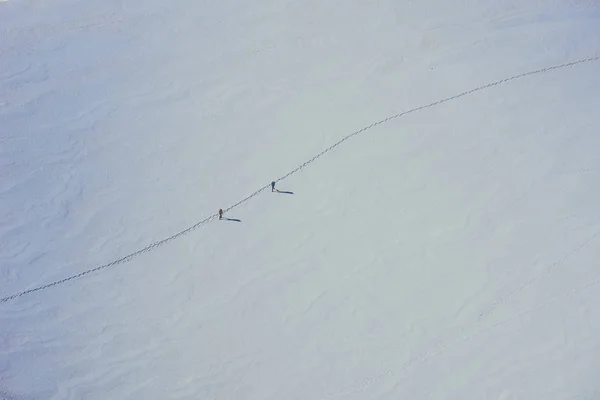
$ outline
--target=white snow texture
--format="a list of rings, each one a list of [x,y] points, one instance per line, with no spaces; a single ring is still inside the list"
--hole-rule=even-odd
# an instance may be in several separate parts
[[[336,399],[563,400],[600,399],[600,5],[597,0],[288,0],[159,0],[11,0],[0,5],[0,399],[140,399],[332,400]]]

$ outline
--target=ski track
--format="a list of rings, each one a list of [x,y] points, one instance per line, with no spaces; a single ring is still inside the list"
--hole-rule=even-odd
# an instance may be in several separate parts
[[[6,56],[7,59],[11,57],[32,55],[37,51],[37,47],[42,39],[51,36],[56,36],[72,34],[76,34],[82,31],[91,32],[101,32],[112,28],[116,30],[130,31],[148,21],[146,20],[161,19],[159,15],[147,14],[140,15],[127,20],[127,25],[123,19],[117,19],[117,15],[113,12],[106,12],[83,19],[70,20],[55,24],[46,24],[16,28],[8,28],[3,32],[6,36],[16,40],[23,41],[27,46],[10,46],[4,49],[0,49],[0,56]]]
[[[586,284],[567,291],[533,307],[527,309],[505,319],[488,326],[478,327],[482,321],[480,319],[473,324],[463,326],[460,330],[458,335],[453,335],[443,340],[437,340],[430,350],[423,352],[419,355],[411,358],[402,364],[398,370],[387,370],[377,375],[366,378],[356,383],[347,385],[338,392],[329,393],[322,397],[318,400],[327,400],[355,394],[367,390],[375,383],[389,377],[396,377],[397,380],[390,391],[392,392],[399,387],[401,380],[405,378],[404,373],[411,367],[416,364],[421,363],[442,354],[458,345],[474,338],[482,334],[496,329],[507,324],[520,319],[552,305],[560,301],[569,299],[577,294],[600,285],[600,277],[598,277]],[[464,332],[469,328],[476,326],[476,331],[465,335]],[[579,250],[585,246],[579,246],[576,250]],[[594,238],[600,235],[599,232]],[[590,240],[584,243],[589,244]],[[569,256],[575,253],[571,252]]]
[[[495,309],[508,301],[517,294],[533,284],[541,278],[549,274],[554,269],[562,264],[571,257],[592,243],[600,235],[600,231],[588,239],[573,248],[561,258],[547,267],[543,271],[517,287],[506,295],[501,297],[496,301],[485,311],[479,314],[478,319],[479,320],[483,319],[492,314]]]
[[[345,136],[341,139],[285,175],[275,180],[275,182],[281,181],[298,172],[351,138],[394,119],[448,102],[509,82],[526,77],[573,66],[600,60],[600,56],[594,56],[575,61],[551,66],[523,73],[474,88],[470,90],[421,106],[398,113],[373,123],[359,130]],[[110,262],[65,278],[4,297],[0,300],[1,304],[19,297],[47,289],[104,269],[125,263],[142,254],[152,250],[191,232],[219,217],[216,213],[173,235],[151,244],[125,256]],[[228,208],[224,209],[225,213],[250,200],[268,188],[271,184],[267,184]],[[495,303],[485,315],[490,314],[498,304],[503,302],[535,281],[540,277],[527,282],[503,299]],[[549,267],[547,272],[561,263],[571,254],[579,250],[594,239],[597,235],[587,242],[575,249],[563,259]]]

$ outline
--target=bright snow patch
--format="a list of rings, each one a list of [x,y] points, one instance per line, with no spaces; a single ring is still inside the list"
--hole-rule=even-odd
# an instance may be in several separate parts
[[[600,9],[595,1],[394,1],[370,2],[324,1],[87,1],[8,2],[0,11],[0,297],[7,300],[0,303],[0,398],[19,399],[590,399],[599,397],[600,360],[600,189],[600,73]],[[14,298],[8,297],[80,274],[160,241],[206,219],[206,223],[126,262]],[[224,214],[235,221],[211,218],[219,208],[225,209],[290,172],[273,193],[267,188]],[[323,151],[348,136],[339,146]]]

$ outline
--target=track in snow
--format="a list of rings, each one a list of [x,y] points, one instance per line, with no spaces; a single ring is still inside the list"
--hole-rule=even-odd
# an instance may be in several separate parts
[[[560,64],[519,74],[481,86],[475,88],[458,94],[453,96],[444,98],[435,102],[404,111],[388,117],[347,135],[338,141],[285,175],[277,179],[276,182],[281,181],[298,172],[349,139],[388,121],[401,117],[405,115],[429,108],[481,91],[515,80],[529,76],[586,63],[592,62],[600,60],[600,56],[595,56],[567,63]],[[4,303],[22,296],[53,287],[95,272],[117,265],[123,264],[144,253],[152,250],[180,237],[215,219],[219,216],[216,213],[175,234],[161,240],[155,242],[141,249],[108,263],[50,283],[10,295],[2,298],[0,302]],[[270,183],[262,187],[253,193],[224,210],[225,213],[248,201],[270,187]]]

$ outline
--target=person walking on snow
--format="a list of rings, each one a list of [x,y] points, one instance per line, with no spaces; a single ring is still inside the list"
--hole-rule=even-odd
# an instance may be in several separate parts
[[[271,182],[271,187],[273,193],[275,190],[275,182],[273,182],[275,181]]]
[[[220,208],[218,212],[219,216],[220,221],[221,220],[223,215],[223,210],[221,209]]]

